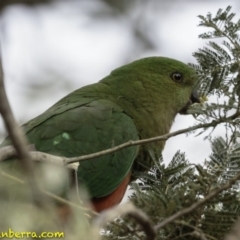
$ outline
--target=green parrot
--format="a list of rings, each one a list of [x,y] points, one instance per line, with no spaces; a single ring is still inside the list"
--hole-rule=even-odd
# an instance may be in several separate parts
[[[169,132],[175,117],[178,113],[186,113],[188,106],[195,102],[199,102],[198,97],[192,93],[197,79],[195,71],[187,65],[179,61],[164,57],[150,57],[135,61],[116,69],[97,83],[80,88],[66,96],[40,115],[23,125],[24,130],[30,143],[34,145],[36,150],[59,156],[74,157],[93,153],[110,148],[129,141],[149,138],[165,134]],[[143,145],[128,147],[113,153],[80,162],[77,172],[78,184],[86,186],[92,199],[92,203],[96,211],[101,211],[117,204],[122,200],[128,185],[134,178],[134,171],[147,171],[154,163],[154,158],[159,157],[164,146],[163,140]],[[10,145],[10,141],[6,139],[1,146]]]

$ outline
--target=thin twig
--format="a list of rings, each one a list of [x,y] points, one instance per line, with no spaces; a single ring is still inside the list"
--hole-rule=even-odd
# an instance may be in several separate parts
[[[4,78],[1,57],[0,60],[0,112],[2,116],[5,126],[7,130],[12,143],[17,152],[18,158],[21,163],[22,168],[28,177],[30,187],[32,191],[33,198],[35,202],[42,206],[42,202],[43,200],[41,194],[39,190],[39,187],[35,178],[33,164],[31,160],[31,158],[27,150],[27,140],[22,130],[17,124],[15,120],[8,100],[5,89],[4,84]]]
[[[201,200],[193,204],[189,207],[185,208],[182,210],[172,215],[163,221],[159,224],[155,226],[155,231],[159,230],[164,227],[170,223],[174,222],[177,219],[183,216],[192,212],[198,208],[205,204],[210,200],[223,191],[228,189],[235,183],[240,179],[240,173],[238,174],[221,187],[217,188],[214,190],[213,190],[206,196]]]
[[[147,143],[159,141],[165,141],[172,137],[185,133],[193,131],[202,128],[216,127],[218,124],[231,121],[240,116],[240,112],[235,112],[234,114],[226,118],[222,118],[217,120],[213,120],[212,122],[204,124],[201,124],[183,129],[170,133],[160,136],[150,138],[141,140],[131,141],[121,144],[115,147],[111,148],[95,153],[82,156],[78,157],[69,158],[66,160],[66,164],[77,162],[101,156],[118,151],[119,150],[130,146],[146,144]]]
[[[118,151],[124,148],[136,145],[140,145],[152,142],[161,141],[165,141],[172,137],[185,133],[186,133],[202,128],[216,127],[218,124],[231,121],[235,119],[240,116],[240,112],[238,111],[232,115],[226,118],[222,118],[217,120],[213,120],[212,122],[204,124],[201,124],[183,129],[170,133],[160,136],[145,139],[133,141],[129,141],[125,143],[119,145],[105,150],[94,153],[76,157],[68,158],[61,156],[54,156],[49,154],[36,151],[33,151],[29,152],[33,161],[53,162],[54,163],[66,164],[66,165],[94,158],[101,156]],[[0,151],[0,161],[6,160],[5,156],[10,157],[15,157],[15,153],[10,148],[6,149],[1,148]]]
[[[216,238],[209,235],[205,233],[200,229],[184,221],[180,221],[176,220],[175,222],[174,220],[174,223],[179,224],[190,227],[191,228],[195,230],[195,232],[197,232],[195,235],[198,233],[200,239],[203,240],[207,240],[206,236],[207,237],[210,239],[217,240]]]
[[[119,216],[122,215],[127,215],[131,217],[137,221],[141,226],[146,235],[146,240],[154,240],[156,237],[156,233],[152,226],[152,225],[147,215],[141,211],[142,210],[136,208],[130,201],[126,203],[108,210],[102,212],[98,217],[94,219],[92,224],[93,228],[93,233],[97,240],[98,238],[99,240],[99,232],[108,222],[113,220]]]

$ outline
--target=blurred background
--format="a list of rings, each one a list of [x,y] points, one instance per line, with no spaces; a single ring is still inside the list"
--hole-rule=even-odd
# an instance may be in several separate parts
[[[186,63],[197,63],[191,54],[206,43],[202,40],[197,36],[208,29],[197,27],[199,22],[198,15],[206,15],[209,11],[214,15],[220,7],[224,9],[229,5],[233,6],[233,11],[237,14],[236,19],[240,18],[240,2],[236,0],[221,1],[207,0],[171,0],[167,1],[159,0],[114,0],[52,0],[0,0],[0,37],[6,88],[16,119],[21,124],[43,112],[62,97],[74,90],[81,87],[98,81],[110,73],[115,68],[137,59],[149,56],[165,56],[177,59]],[[167,164],[178,149],[186,152],[187,157],[192,163],[202,162],[208,155],[210,151],[209,141],[203,139],[208,132],[198,137],[182,135],[169,140],[163,153],[164,160]],[[194,118],[190,116],[178,116],[171,131],[194,125]],[[0,130],[0,141],[6,135],[1,121]],[[219,127],[213,135],[225,135],[224,131]]]

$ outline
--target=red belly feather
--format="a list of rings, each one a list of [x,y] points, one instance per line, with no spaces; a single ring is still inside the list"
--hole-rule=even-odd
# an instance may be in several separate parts
[[[94,208],[95,211],[100,212],[106,209],[116,205],[120,203],[126,191],[128,185],[130,181],[131,176],[131,172],[130,172],[119,186],[110,194],[104,197],[100,198],[93,198],[92,200],[92,204]]]
[[[92,201],[93,210],[97,211],[95,212],[100,212],[104,210],[114,206],[120,203],[126,191],[126,190],[131,178],[131,172],[130,172],[123,181],[112,193],[107,196],[100,198],[94,198],[90,201]],[[58,208],[58,212],[61,222],[64,224],[68,221],[70,216],[71,216],[71,208],[67,205],[63,205],[59,207]]]

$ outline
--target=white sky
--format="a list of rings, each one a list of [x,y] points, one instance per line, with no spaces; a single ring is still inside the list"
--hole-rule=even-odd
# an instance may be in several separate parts
[[[197,35],[206,30],[197,26],[199,22],[197,15],[205,15],[209,12],[215,13],[220,7],[224,9],[231,4],[239,19],[240,6],[235,0],[221,1],[179,1],[169,2],[170,6],[165,7],[167,11],[161,11],[161,5],[156,5],[155,1],[151,1],[138,10],[133,9],[129,11],[128,16],[124,17],[120,15],[111,21],[107,21],[105,17],[95,20],[90,16],[91,9],[103,7],[97,0],[90,1],[80,1],[71,8],[68,1],[48,6],[42,5],[38,8],[32,9],[18,5],[9,7],[4,12],[0,19],[2,49],[7,92],[17,120],[22,123],[41,113],[66,94],[84,85],[96,82],[105,76],[112,70],[128,61],[152,55],[160,55],[175,58],[184,62],[196,62],[191,54],[205,43]],[[209,155],[210,149],[208,141],[203,141],[203,136],[197,137],[183,135],[170,139],[167,143],[163,153],[165,161],[169,162],[178,149],[185,151],[190,161],[195,163],[203,161]],[[152,30],[154,35],[153,39],[157,47],[155,51],[144,51],[139,53],[133,51],[134,39],[131,29],[132,18],[136,21],[141,16],[149,18],[148,27]],[[193,116],[178,116],[172,129],[175,130],[188,127],[194,123]],[[220,127],[215,131],[214,135],[224,134]]]

